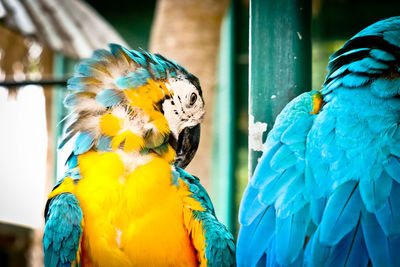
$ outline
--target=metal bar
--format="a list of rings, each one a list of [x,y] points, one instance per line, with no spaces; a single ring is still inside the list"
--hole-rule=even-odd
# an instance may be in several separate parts
[[[310,32],[311,16],[311,0],[252,0],[250,4],[250,35],[249,98],[249,177],[251,177],[259,158],[262,154],[263,146],[268,132],[272,127],[276,117],[288,102],[301,93],[311,89],[311,36]]]
[[[69,79],[64,78],[62,79],[56,79],[50,80],[52,79],[46,80],[33,80],[13,81],[0,81],[0,86],[5,87],[19,87],[29,85],[51,86],[57,85],[66,87],[67,85],[67,80]]]
[[[212,171],[212,194],[218,218],[226,225],[231,232],[235,232],[236,221],[235,204],[235,166],[234,162],[236,158],[234,149],[235,131],[235,109],[234,105],[235,101],[234,64],[234,0],[230,5],[222,22],[221,41],[219,58],[218,81],[218,88],[216,100],[214,128],[213,162]]]
[[[54,168],[54,183],[56,183],[58,177],[60,177],[63,175],[63,171],[62,167],[65,163],[61,163],[59,159],[58,146],[58,142],[62,135],[63,130],[61,126],[58,126],[63,117],[63,99],[64,95],[62,90],[55,90],[53,96],[53,119],[52,123],[53,131],[53,135],[52,137],[55,145],[53,153],[54,157],[53,156]],[[57,52],[54,54],[53,73],[56,75],[61,75],[66,72],[67,68],[67,59],[61,52]],[[55,88],[61,89],[66,87],[55,86]]]

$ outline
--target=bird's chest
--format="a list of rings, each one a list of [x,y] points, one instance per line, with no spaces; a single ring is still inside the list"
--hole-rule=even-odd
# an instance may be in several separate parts
[[[100,167],[101,171],[89,168],[83,171],[82,178],[77,187],[77,196],[80,202],[84,215],[83,244],[84,256],[87,255],[86,260],[101,266],[145,266],[174,265],[179,266],[182,262],[188,265],[195,260],[194,252],[186,231],[183,225],[182,204],[177,188],[171,184],[171,170],[169,165],[162,161],[156,160],[143,165],[131,172],[126,172],[122,164],[113,164],[108,168]]]

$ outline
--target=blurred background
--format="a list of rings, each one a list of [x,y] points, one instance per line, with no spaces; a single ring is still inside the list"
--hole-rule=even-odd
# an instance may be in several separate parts
[[[285,64],[263,57],[262,49],[267,50],[271,42],[277,42],[284,37],[268,35],[274,25],[267,21],[269,17],[285,16],[285,20],[297,27],[298,23],[305,32],[297,32],[298,39],[309,47],[297,52],[308,67],[296,74],[306,76],[303,90],[320,89],[324,81],[329,55],[342,46],[345,41],[361,29],[378,20],[400,14],[400,2],[396,0],[308,0],[283,1],[265,0],[198,0],[115,0],[111,1],[89,0],[0,0],[0,266],[42,266],[43,211],[47,196],[58,176],[62,175],[65,158],[56,149],[63,130],[62,118],[69,112],[61,104],[67,92],[65,87],[67,79],[72,76],[74,64],[81,58],[89,57],[95,48],[105,48],[108,42],[122,43],[132,49],[143,49],[159,53],[178,62],[200,79],[206,102],[206,115],[202,130],[200,147],[194,159],[187,169],[191,173],[199,177],[213,199],[219,219],[224,222],[236,236],[238,228],[237,215],[240,199],[254,165],[261,152],[254,148],[258,137],[261,146],[272,124],[262,124],[249,115],[249,102],[250,110],[262,108],[268,110],[262,96],[249,101],[249,87],[262,83],[263,69],[257,69],[257,64],[267,63],[278,69]],[[300,20],[290,17],[290,4],[302,11]],[[265,128],[257,135],[251,134],[249,147],[249,123],[251,129],[255,124]],[[290,99],[298,93],[290,88],[280,88]],[[270,113],[275,114],[282,108],[278,106]],[[249,72],[249,62],[262,62],[253,64]],[[280,92],[278,87],[271,98]],[[288,103],[286,97],[282,105]],[[253,159],[249,159],[249,155],[255,155]]]

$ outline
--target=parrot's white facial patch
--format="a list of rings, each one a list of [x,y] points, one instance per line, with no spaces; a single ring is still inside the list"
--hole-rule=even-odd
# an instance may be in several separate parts
[[[164,115],[168,122],[171,131],[175,138],[178,138],[180,132],[186,128],[195,126],[202,122],[204,114],[204,103],[196,87],[186,79],[175,79],[169,79],[166,85],[169,90],[173,92],[173,96],[169,99],[166,99],[163,104]]]

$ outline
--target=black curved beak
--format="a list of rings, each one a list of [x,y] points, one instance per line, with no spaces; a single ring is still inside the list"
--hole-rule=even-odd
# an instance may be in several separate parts
[[[175,149],[176,153],[176,158],[175,165],[183,169],[190,163],[194,156],[198,148],[200,137],[200,126],[199,124],[193,127],[183,129],[179,135],[178,140],[172,137],[169,141],[170,145]]]

